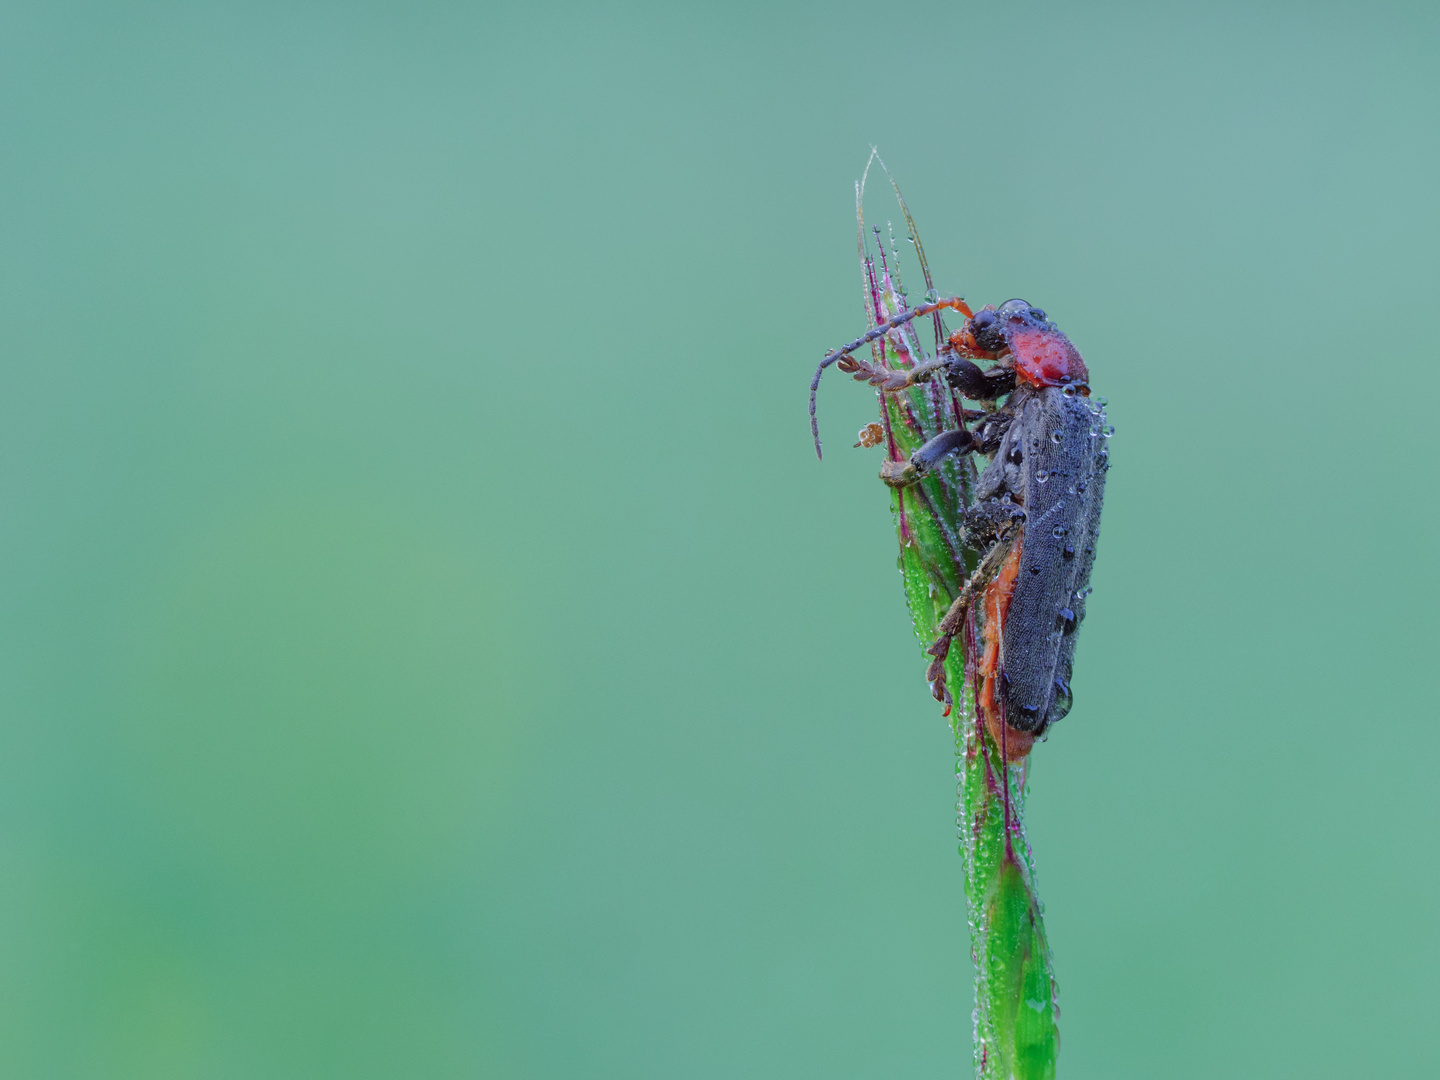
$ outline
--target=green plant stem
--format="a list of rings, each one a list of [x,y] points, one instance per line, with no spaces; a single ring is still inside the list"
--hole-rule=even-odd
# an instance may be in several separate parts
[[[956,741],[957,761],[959,849],[964,864],[966,901],[975,973],[974,1045],[977,1077],[988,1079],[1040,1080],[1054,1076],[1058,1039],[1052,963],[1034,883],[1033,861],[1023,827],[1026,763],[1003,763],[1000,750],[978,718],[973,676],[967,677],[964,646],[958,639],[946,662],[948,684],[955,698],[950,718]],[[953,595],[925,564],[925,529],[911,527],[908,539],[902,530],[900,567],[917,636],[925,647],[935,639],[937,624]],[[906,492],[894,493],[897,526],[928,511]]]

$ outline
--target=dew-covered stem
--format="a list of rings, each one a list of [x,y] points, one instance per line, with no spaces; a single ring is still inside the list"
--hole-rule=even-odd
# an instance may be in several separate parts
[[[959,849],[964,864],[966,904],[975,972],[974,1044],[976,1075],[984,1080],[1047,1080],[1054,1077],[1058,1042],[1054,980],[1023,820],[1027,761],[1007,763],[979,717],[976,700],[977,609],[945,658],[945,674],[954,701],[948,713],[954,734],[957,758]],[[956,526],[962,509],[972,502],[976,470],[967,455],[955,455],[910,486],[888,489],[900,549],[899,566],[916,637],[923,651],[937,638],[937,626],[982,554],[965,546]],[[898,277],[898,252],[886,250],[878,228],[873,253],[860,215],[860,249],[868,326],[892,325],[870,343],[874,363],[905,371],[928,360]],[[930,437],[961,422],[961,404],[938,378],[900,392],[879,394],[883,438],[861,441],[881,445],[890,462],[903,462]],[[904,214],[917,254],[921,250],[907,210]],[[930,302],[935,294],[923,263]],[[857,185],[857,215],[864,187]]]

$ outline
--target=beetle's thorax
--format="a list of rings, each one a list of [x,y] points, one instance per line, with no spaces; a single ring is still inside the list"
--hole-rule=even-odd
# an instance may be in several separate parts
[[[1079,351],[1041,309],[1033,307],[1023,300],[1010,300],[998,308],[987,307],[976,313],[967,324],[968,342],[987,355],[998,356],[1006,352],[1019,380],[1035,387],[1073,385],[1085,387],[1088,383],[1088,370]]]

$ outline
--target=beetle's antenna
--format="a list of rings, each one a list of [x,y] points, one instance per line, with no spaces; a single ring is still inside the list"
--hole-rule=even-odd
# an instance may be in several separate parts
[[[813,438],[818,460],[823,460],[823,453],[819,434],[816,402],[818,387],[825,369],[842,358],[843,353],[830,353],[818,366],[810,386],[809,412]]]
[[[890,331],[909,322],[913,319],[945,309],[958,310],[969,318],[974,314],[963,298],[955,297],[932,301],[901,313],[894,318],[879,324],[860,337],[839,349],[828,352],[818,367],[812,381],[810,391],[810,419],[818,458],[824,459],[819,436],[816,403],[819,383],[826,368],[844,359],[850,352],[883,336]]]
[[[886,333],[915,319],[945,309],[952,309],[960,312],[968,318],[973,317],[973,313],[963,297],[951,297],[934,300],[904,311],[887,321],[877,325],[865,334],[837,350],[827,353],[827,358],[833,355],[837,359],[842,355],[846,354],[881,337]]]

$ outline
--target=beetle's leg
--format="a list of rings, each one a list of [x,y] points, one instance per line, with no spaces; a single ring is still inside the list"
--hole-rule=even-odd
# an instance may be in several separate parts
[[[953,453],[962,453],[976,449],[978,445],[970,432],[962,428],[945,430],[928,441],[910,455],[910,461],[923,475],[938,465],[943,458]]]
[[[977,593],[995,577],[1008,556],[1020,531],[1019,521],[1004,532],[983,558],[937,626],[937,639],[925,652],[933,657],[926,676],[937,701],[946,702],[948,693],[945,678],[945,663],[953,638],[963,625],[969,609]]]
[[[940,433],[912,453],[907,461],[900,462],[888,460],[883,464],[880,475],[886,484],[893,487],[904,487],[915,482],[926,474],[948,455],[977,449],[979,445],[970,432],[963,429],[950,429]]]
[[[886,392],[902,390],[929,380],[935,373],[942,372],[948,384],[957,395],[976,401],[993,401],[1013,391],[1016,384],[1016,374],[1012,367],[1000,366],[983,369],[967,358],[950,353],[905,370],[893,370],[848,356],[838,362],[839,369],[851,374],[858,381],[865,381]]]
[[[818,431],[818,421],[816,415],[816,398],[819,384],[825,368],[840,361],[856,348],[880,338],[891,330],[921,316],[933,313],[943,309],[954,309],[969,318],[973,317],[973,312],[962,297],[939,299],[901,313],[894,318],[879,324],[861,337],[841,348],[828,353],[818,367],[812,380],[810,398],[810,413],[817,457],[823,457]]]
[[[928,381],[937,373],[943,373],[951,389],[959,396],[980,401],[992,401],[1013,391],[1016,377],[1013,369],[1000,366],[985,370],[967,359],[951,353],[907,369],[896,370],[847,355],[837,361],[838,369],[852,376],[857,381],[866,382],[884,392],[897,392]]]
[[[896,370],[864,361],[851,356],[846,356],[838,362],[838,369],[851,375],[857,381],[866,382],[884,392],[897,392],[927,381],[936,373],[947,368],[944,360],[931,360],[909,369]]]
[[[981,550],[1025,522],[1025,512],[1020,506],[1007,498],[991,498],[968,507],[962,511],[960,524],[966,545]]]
[[[945,377],[951,388],[966,398],[978,401],[992,401],[1014,390],[1016,383],[1016,376],[1013,367],[997,366],[983,370],[971,360],[953,353],[946,358]]]
[[[972,433],[979,452],[988,456],[995,454],[999,448],[1004,436],[1014,419],[1013,413],[1002,411],[982,415]]]

